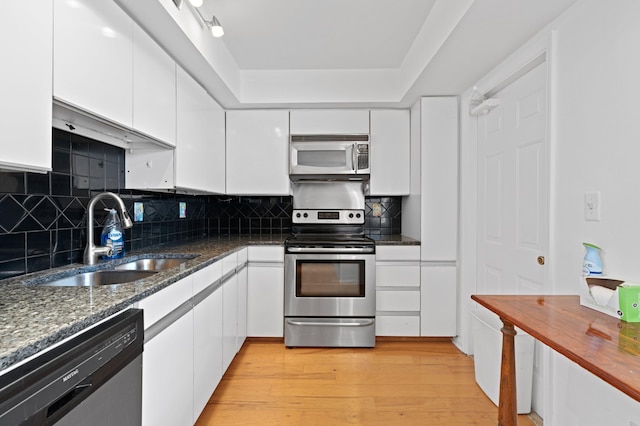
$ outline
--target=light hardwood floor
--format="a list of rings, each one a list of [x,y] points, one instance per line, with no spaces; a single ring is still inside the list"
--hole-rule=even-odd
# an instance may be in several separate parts
[[[282,341],[249,339],[234,360],[200,417],[196,425],[305,425],[497,425],[497,409],[476,384],[474,379],[473,360],[459,351],[450,342],[378,340],[375,349],[321,348],[304,348],[286,349]],[[518,425],[534,426],[533,422],[521,414],[518,419]]]

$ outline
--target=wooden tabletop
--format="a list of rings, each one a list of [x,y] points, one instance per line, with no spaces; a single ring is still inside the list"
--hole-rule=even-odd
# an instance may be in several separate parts
[[[573,361],[636,400],[640,402],[640,323],[628,323],[580,305],[578,296],[534,296],[512,295],[473,295],[472,299],[497,314],[503,319],[510,322],[535,338]]]

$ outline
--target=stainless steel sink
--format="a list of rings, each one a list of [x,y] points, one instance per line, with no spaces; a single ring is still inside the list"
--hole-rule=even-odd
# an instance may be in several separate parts
[[[67,287],[71,286],[76,287],[109,285],[126,283],[149,277],[158,272],[156,271],[128,270],[101,270],[103,271],[87,272],[45,282],[39,285],[48,286],[60,286]]]
[[[169,269],[180,265],[191,259],[188,258],[145,258],[133,261],[122,264],[115,267],[116,270],[145,271],[160,271]]]

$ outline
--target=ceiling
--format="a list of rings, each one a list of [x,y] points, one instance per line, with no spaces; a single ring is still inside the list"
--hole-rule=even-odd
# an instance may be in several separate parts
[[[158,40],[190,74],[200,82],[224,108],[333,108],[370,107],[407,108],[421,96],[460,95],[523,44],[578,0],[205,0],[199,11],[207,20],[215,15],[223,25],[226,34],[221,38],[212,38],[193,7],[186,0],[179,10],[171,0],[115,0]]]
[[[225,30],[224,42],[241,70],[347,69],[376,69],[399,68],[436,0],[222,0],[206,0],[201,9],[207,19],[214,15],[221,21]]]

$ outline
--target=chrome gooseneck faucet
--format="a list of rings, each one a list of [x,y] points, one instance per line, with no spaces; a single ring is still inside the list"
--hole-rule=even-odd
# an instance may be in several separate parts
[[[123,228],[131,228],[133,223],[127,211],[121,198],[117,195],[111,192],[105,192],[96,195],[91,199],[87,208],[87,244],[84,253],[83,260],[85,264],[90,265],[96,264],[99,256],[104,255],[110,255],[113,247],[105,246],[96,246],[94,243],[94,228],[93,224],[94,220],[94,209],[96,202],[104,198],[112,198],[117,202],[120,212]]]

